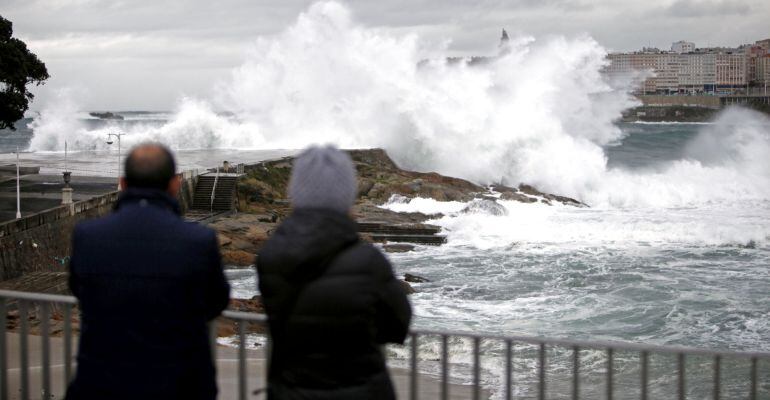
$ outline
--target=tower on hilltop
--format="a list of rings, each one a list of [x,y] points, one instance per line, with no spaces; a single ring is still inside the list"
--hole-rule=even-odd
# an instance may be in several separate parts
[[[508,34],[506,30],[502,28],[502,32],[500,40],[499,47],[507,47],[509,43],[510,39]]]

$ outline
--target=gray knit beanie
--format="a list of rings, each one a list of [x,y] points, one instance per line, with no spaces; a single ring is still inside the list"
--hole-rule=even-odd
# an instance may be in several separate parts
[[[290,199],[294,208],[318,208],[329,209],[344,213],[348,213],[357,196],[357,181],[354,165],[348,154],[339,150],[332,146],[321,147],[311,146],[298,155],[294,162],[288,189]]]

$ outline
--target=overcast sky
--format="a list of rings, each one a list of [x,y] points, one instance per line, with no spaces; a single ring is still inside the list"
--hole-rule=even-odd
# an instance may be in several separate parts
[[[14,35],[24,40],[47,65],[52,77],[43,88],[34,90],[39,95],[31,108],[39,108],[60,88],[71,87],[78,90],[82,107],[91,110],[171,110],[181,94],[208,98],[216,81],[227,77],[230,69],[240,65],[249,46],[258,36],[275,34],[291,24],[312,2],[307,0],[0,0],[0,14],[14,23]],[[456,55],[485,54],[494,50],[502,27],[513,33],[521,33],[539,37],[554,34],[572,36],[587,33],[610,50],[633,50],[645,46],[668,48],[673,41],[683,39],[695,42],[697,46],[733,46],[770,37],[770,0],[497,0],[343,0],[351,8],[357,23],[399,33],[415,32],[425,41],[439,43],[451,39],[450,52]]]

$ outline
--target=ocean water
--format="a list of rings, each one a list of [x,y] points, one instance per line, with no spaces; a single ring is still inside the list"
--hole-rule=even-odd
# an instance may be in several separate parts
[[[688,197],[687,201],[667,206],[598,204],[588,208],[503,202],[508,216],[458,213],[465,205],[422,199],[407,201],[396,199],[385,207],[398,211],[442,212],[445,216],[430,222],[442,226],[449,243],[439,248],[424,247],[414,252],[389,255],[397,271],[430,278],[430,283],[415,284],[418,292],[411,297],[416,313],[414,326],[420,328],[498,334],[615,341],[715,349],[770,351],[770,198],[744,198],[734,193],[708,195],[704,198]],[[688,160],[699,143],[716,128],[712,125],[662,124],[620,124],[625,136],[621,141],[605,148],[609,173],[627,175],[632,186],[635,178],[671,179],[671,168]],[[638,397],[638,355],[628,354],[617,361],[621,398]],[[696,399],[710,396],[711,360],[702,359],[689,365],[688,393]],[[487,386],[500,389],[502,382],[502,343],[489,342],[484,347],[489,358],[482,362]],[[521,385],[516,387],[518,395],[535,397],[534,349],[520,348]],[[675,359],[660,359],[653,390],[663,399],[675,392]],[[602,394],[604,354],[588,353],[584,366],[596,375],[584,382],[588,397]],[[727,371],[736,375],[724,382],[724,393],[742,397],[746,392],[747,363],[735,362]],[[461,366],[453,373],[470,383],[471,343],[459,341],[452,354]],[[567,374],[571,365],[570,353],[551,353],[554,370]],[[429,341],[421,346],[428,360],[439,358],[438,341]],[[759,387],[770,390],[770,365],[763,366]],[[408,360],[407,350],[397,349],[393,354]],[[427,361],[428,367],[438,373],[438,364]],[[617,190],[639,191],[634,186]]]
[[[770,117],[743,109],[726,109],[709,124],[617,124],[621,111],[637,103],[629,94],[635,82],[611,82],[600,73],[607,51],[591,37],[513,37],[506,48],[489,48],[490,62],[482,65],[445,64],[446,44],[426,43],[413,34],[403,35],[361,25],[344,5],[327,0],[312,5],[279,34],[255,39],[253,50],[217,86],[212,99],[184,98],[167,113],[118,112],[124,121],[98,120],[83,112],[76,95],[66,90],[46,104],[13,135],[0,134],[0,153],[21,146],[23,163],[40,163],[53,172],[61,169],[65,141],[70,149],[70,168],[79,173],[115,175],[116,149],[104,142],[108,133],[121,131],[125,147],[144,140],[161,140],[177,151],[183,168],[212,167],[224,161],[249,161],[287,154],[313,143],[332,143],[345,148],[384,148],[404,168],[456,176],[483,184],[527,182],[545,191],[580,199],[590,208],[504,202],[506,216],[459,212],[465,205],[424,199],[394,200],[384,206],[398,211],[442,212],[444,216],[433,221],[448,236],[448,244],[389,256],[398,275],[408,272],[429,278],[411,298],[415,311],[414,328],[602,340],[736,350],[770,352]],[[498,398],[502,397],[502,343],[483,340],[482,383]],[[570,354],[556,348],[548,353],[549,398],[568,397]],[[637,354],[616,354],[616,398],[638,398]],[[516,394],[523,398],[535,397],[533,348],[515,347]],[[605,355],[587,350],[581,354],[586,398],[602,397]],[[675,359],[652,358],[653,398],[670,398],[676,389]],[[691,358],[686,363],[690,398],[710,397],[710,359]],[[724,397],[746,397],[748,363],[732,360],[723,364]],[[471,342],[459,339],[451,342],[452,379],[470,383]],[[438,372],[439,341],[428,338],[420,343],[420,369],[425,372]],[[231,272],[236,296],[249,297],[256,292],[253,273]],[[761,396],[770,397],[770,365],[759,365]],[[395,365],[406,365],[409,349],[392,345],[387,351]],[[14,155],[0,154],[0,163],[12,162]]]

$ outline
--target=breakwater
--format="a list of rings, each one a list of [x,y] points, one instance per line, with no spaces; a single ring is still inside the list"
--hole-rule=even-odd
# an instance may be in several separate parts
[[[723,95],[719,96],[709,95],[638,95],[637,97],[643,105],[623,111],[623,120],[627,122],[637,121],[656,122],[707,122],[713,120],[719,112],[726,107],[737,106],[750,108],[770,115],[770,95]]]
[[[18,219],[0,223],[0,281],[19,277],[25,274],[44,271],[65,271],[69,260],[72,230],[79,221],[103,216],[110,212],[118,198],[119,192],[115,191],[86,200],[56,207]],[[204,171],[192,170],[182,173],[182,186],[177,197],[183,213],[191,207],[198,175]]]

